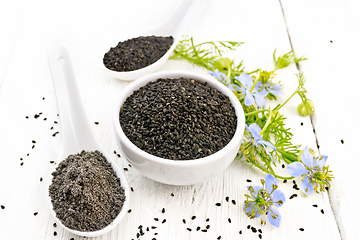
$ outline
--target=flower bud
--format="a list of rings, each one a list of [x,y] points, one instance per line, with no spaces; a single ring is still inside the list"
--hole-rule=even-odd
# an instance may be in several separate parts
[[[213,65],[214,69],[218,69],[220,71],[224,70],[228,70],[231,66],[232,62],[229,58],[225,57],[222,57],[220,58],[216,61],[215,61]]]
[[[305,116],[312,114],[315,110],[314,107],[313,102],[310,100],[306,101],[305,103],[303,102],[299,104],[297,109],[300,115]]]

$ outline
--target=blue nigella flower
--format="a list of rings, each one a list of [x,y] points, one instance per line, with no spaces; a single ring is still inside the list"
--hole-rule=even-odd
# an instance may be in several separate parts
[[[228,80],[226,74],[223,73],[217,70],[219,69],[216,69],[215,71],[210,71],[209,73],[210,75],[215,77],[216,78],[221,82],[225,84],[227,86],[229,86],[230,82],[230,77]]]
[[[262,186],[249,186],[248,188],[250,195],[245,193],[246,199],[244,203],[244,209],[247,215],[251,218],[256,218],[264,214],[266,214],[270,223],[275,227],[279,227],[281,219],[281,216],[277,210],[272,207],[281,207],[285,201],[285,196],[281,191],[277,189],[278,187],[276,179],[273,175],[270,174],[265,177],[265,180],[261,179]]]
[[[244,102],[246,106],[250,106],[256,103],[258,107],[264,108],[266,107],[266,103],[265,96],[268,94],[265,88],[263,90],[259,92],[259,87],[258,89],[257,84],[252,91],[249,90],[251,90],[254,83],[251,76],[247,74],[243,73],[239,76],[236,76],[235,79],[239,81],[242,84],[243,88],[240,87],[234,84],[230,84],[230,89],[233,90],[237,91],[241,91],[244,96],[245,94],[245,102]]]
[[[272,157],[267,148],[268,147],[272,148],[275,152],[276,148],[274,145],[267,141],[263,140],[261,135],[260,134],[260,133],[262,129],[255,123],[253,123],[249,126],[248,127],[245,123],[245,128],[251,133],[250,140],[253,144],[253,145],[257,147],[260,145],[264,148],[265,152],[269,155],[272,160],[273,160]]]
[[[325,191],[325,187],[330,187],[330,182],[333,177],[331,173],[332,172],[328,170],[328,166],[324,168],[324,165],[327,160],[327,156],[322,155],[315,157],[310,151],[309,147],[306,147],[301,157],[301,162],[294,162],[288,165],[287,170],[292,176],[297,177],[302,176],[301,190],[308,196],[315,190],[317,192],[321,191]],[[317,188],[320,187],[320,189]]]
[[[277,85],[271,82],[263,83],[259,81],[258,83],[257,81],[257,86],[256,86],[258,90],[263,89],[268,93],[271,93],[276,96],[283,95],[284,93],[280,91],[282,88],[282,86],[281,85]]]

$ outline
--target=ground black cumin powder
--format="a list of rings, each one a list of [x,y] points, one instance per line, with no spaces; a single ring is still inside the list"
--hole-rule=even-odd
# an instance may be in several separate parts
[[[141,149],[153,155],[167,159],[178,160],[186,160],[202,158],[212,154],[222,149],[232,138],[235,132],[237,124],[237,119],[234,108],[231,103],[228,97],[216,89],[204,83],[191,79],[182,78],[178,79],[163,79],[161,78],[144,86],[133,92],[133,94],[127,98],[122,107],[119,114],[120,124],[125,134],[131,142]]]
[[[103,62],[106,68],[116,71],[120,72],[124,72],[136,70],[150,65],[160,59],[170,48],[173,43],[173,37],[171,36],[166,37],[160,36],[143,36],[131,39],[119,43],[116,47],[112,48],[104,55]]]
[[[84,232],[96,231],[102,229],[108,225],[116,218],[120,211],[125,200],[125,193],[121,185],[120,181],[111,165],[99,151],[90,152],[82,151],[81,153],[70,155],[64,160],[59,165],[53,173],[52,183],[49,188],[49,194],[51,198],[52,205],[57,217],[68,228]]]

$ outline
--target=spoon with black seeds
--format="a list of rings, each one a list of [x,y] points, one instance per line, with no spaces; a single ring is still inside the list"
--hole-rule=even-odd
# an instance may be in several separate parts
[[[58,224],[70,232],[81,236],[94,237],[102,235],[114,228],[121,220],[124,216],[129,208],[129,189],[127,181],[123,173],[117,165],[110,159],[97,142],[93,135],[83,107],[76,81],[69,52],[66,46],[61,45],[52,47],[48,54],[48,59],[60,115],[60,122],[62,142],[62,147],[58,166],[52,174],[51,181],[49,185],[49,200],[51,211]],[[111,201],[111,198],[94,198],[105,190],[114,190],[116,194],[114,203],[104,201]],[[87,220],[85,224],[79,230],[76,226],[83,224],[83,221],[75,222],[82,218]],[[71,207],[67,207],[69,199],[79,199],[69,204],[76,204]],[[112,207],[106,208],[108,212],[104,211],[102,207],[95,206],[111,205]],[[91,181],[91,179],[101,179],[101,185],[97,185],[96,181]],[[115,204],[117,207],[117,212],[111,211]],[[62,186],[63,182],[69,183],[69,185]],[[94,216],[90,220],[87,216]],[[83,212],[87,212],[85,217]],[[92,173],[91,177],[88,173]],[[55,190],[59,187],[59,191]]]
[[[122,80],[134,80],[157,70],[167,61],[182,36],[184,28],[189,21],[193,13],[201,0],[182,0],[182,1],[163,22],[141,34],[132,34],[132,36],[128,36],[120,42],[117,41],[107,45],[101,52],[102,58],[102,67],[115,78]]]

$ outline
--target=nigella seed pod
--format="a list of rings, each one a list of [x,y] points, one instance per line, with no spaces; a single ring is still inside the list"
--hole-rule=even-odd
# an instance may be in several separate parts
[[[313,103],[310,99],[309,101],[303,102],[299,104],[297,109],[300,115],[305,116],[312,114],[315,110]]]

